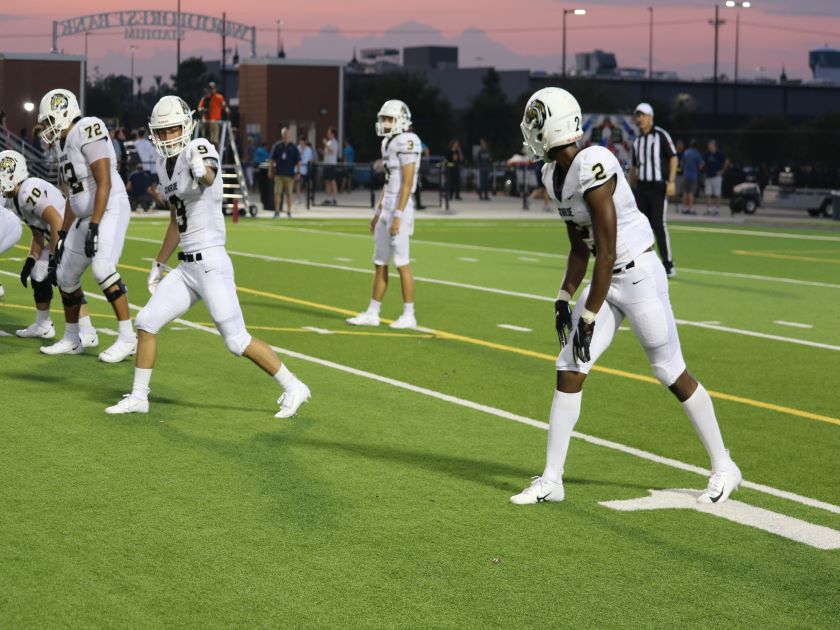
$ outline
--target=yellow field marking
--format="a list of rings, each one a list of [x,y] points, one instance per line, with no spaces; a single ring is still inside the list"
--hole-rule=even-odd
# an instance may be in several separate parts
[[[733,250],[733,254],[748,256],[767,258],[785,260],[791,260],[829,264],[840,264],[840,260],[822,258],[773,253],[769,252],[764,252],[740,250]]]
[[[714,398],[725,400],[801,418],[818,421],[840,426],[840,418],[831,417],[789,407],[710,390],[709,394]],[[421,330],[441,339],[446,339],[529,357],[554,362],[557,355],[548,354],[439,330],[425,328]],[[346,315],[356,315],[355,311],[274,293],[241,287],[237,287],[237,291],[276,300],[310,307],[314,309]],[[590,369],[593,371],[656,385],[660,385],[659,381],[653,377],[602,366],[595,365]],[[145,272],[144,268],[120,264],[119,266]],[[394,320],[382,319],[385,324]]]

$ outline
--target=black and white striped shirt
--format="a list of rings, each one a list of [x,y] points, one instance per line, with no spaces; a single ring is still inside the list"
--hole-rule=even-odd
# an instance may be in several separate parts
[[[638,182],[665,182],[669,179],[670,170],[669,166],[670,158],[676,155],[676,149],[670,136],[662,127],[654,126],[649,133],[636,137],[633,143],[632,165],[636,168]]]

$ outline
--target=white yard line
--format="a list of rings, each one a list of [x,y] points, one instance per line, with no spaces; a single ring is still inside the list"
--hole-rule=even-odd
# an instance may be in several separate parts
[[[679,225],[669,224],[669,229],[676,231],[699,232],[721,234],[755,236],[760,237],[817,241],[840,242],[840,236],[831,236],[811,235],[780,232],[770,232],[754,230],[740,230],[728,228],[723,228],[692,226]]]
[[[530,328],[509,324],[498,324],[497,327],[500,328],[514,331],[519,332],[532,332],[534,331]]]
[[[471,263],[479,262],[479,259],[470,257],[459,257],[458,260]]]
[[[835,351],[840,351],[840,346],[799,339],[735,328],[704,322],[697,322],[679,319],[676,319],[677,324],[702,328],[712,330],[777,341],[793,344],[823,349]]]
[[[544,430],[548,430],[548,423],[497,408],[468,400],[388,377],[276,346],[270,345],[273,350],[283,355],[406,390],[439,400],[515,422]],[[616,442],[573,431],[573,437],[598,446],[630,455],[635,457],[706,477],[710,476],[710,470]],[[744,480],[741,485],[765,494],[840,515],[840,506],[765,485]],[[220,336],[217,329],[177,317],[173,323]],[[91,293],[89,297],[102,301],[106,301],[105,297]],[[15,273],[0,270],[0,274],[16,277]],[[138,305],[128,304],[132,309],[139,310]]]
[[[804,329],[814,329],[814,325],[802,323],[796,322],[792,322],[781,320],[773,320],[775,324],[797,328]]]

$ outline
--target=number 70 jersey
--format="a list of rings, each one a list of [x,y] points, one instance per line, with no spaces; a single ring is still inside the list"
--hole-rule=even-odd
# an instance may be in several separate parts
[[[225,245],[226,236],[225,223],[222,210],[223,192],[222,178],[219,167],[219,156],[214,146],[204,138],[198,138],[191,141],[188,145],[177,157],[172,164],[160,155],[157,162],[157,173],[165,196],[174,210],[179,233],[181,250],[187,253],[193,253],[212,247]],[[203,157],[205,166],[216,170],[215,179],[209,187],[196,184],[186,154],[196,152]]]

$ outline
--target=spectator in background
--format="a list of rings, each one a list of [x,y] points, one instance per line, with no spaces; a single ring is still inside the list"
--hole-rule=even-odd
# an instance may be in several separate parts
[[[530,209],[530,201],[538,199],[543,200],[543,212],[552,212],[552,209],[550,205],[550,199],[547,191],[542,179],[542,168],[545,163],[543,160],[538,160],[533,163],[532,168],[535,174],[536,180],[536,184],[529,196],[528,206]],[[526,186],[525,181],[521,185]]]
[[[339,147],[336,137],[336,130],[332,127],[328,127],[326,136],[323,140],[323,158],[326,199],[322,204],[336,206],[337,204],[337,182],[336,184]]]
[[[697,147],[698,143],[696,139],[692,139],[689,144],[689,148],[684,151],[683,158],[683,213],[692,215],[696,213],[693,208],[694,196],[697,194],[700,176],[700,171],[703,164],[703,159]]]
[[[119,146],[121,151],[122,159],[119,165],[119,174],[123,181],[127,183],[128,177],[128,151],[126,145],[126,135],[124,127],[120,127],[115,130],[114,139]]]
[[[430,151],[428,146],[425,142],[421,140],[421,161],[414,196],[415,194],[415,210],[423,210],[427,207],[421,203],[421,193],[424,177],[426,177],[430,170]]]
[[[719,205],[721,196],[723,175],[731,163],[717,148],[716,140],[710,140],[707,145],[708,151],[704,157],[703,168],[704,168],[705,180],[704,190],[708,207],[704,214],[709,215],[719,215]]]
[[[141,127],[137,132],[138,137],[134,144],[134,148],[139,161],[142,165],[144,170],[152,174],[155,169],[155,164],[157,155],[156,151],[151,143],[147,138],[147,128]]]
[[[255,169],[255,183],[258,189],[261,201],[265,209],[269,208],[273,202],[268,184],[269,180],[268,177],[270,153],[265,142],[260,142],[254,152],[253,161]]]
[[[126,190],[128,194],[131,210],[135,211],[142,206],[142,210],[146,212],[151,208],[165,208],[166,204],[162,198],[159,192],[155,176],[150,172],[143,169],[143,165],[138,163],[135,169],[130,175],[126,186]]]
[[[675,145],[677,160],[677,166],[675,182],[676,186],[677,203],[679,203],[679,198],[682,193],[682,186],[684,170],[684,166],[683,159],[685,150],[686,150],[684,141],[681,139],[677,139]]]
[[[351,192],[353,185],[353,176],[355,157],[355,150],[349,140],[350,139],[345,139],[342,154],[344,169],[342,174],[341,191],[347,193]]]
[[[215,82],[211,81],[208,85],[208,90],[206,94],[200,101],[198,107],[198,112],[206,124],[206,136],[219,150],[219,145],[221,122],[223,118],[223,113],[229,117],[230,111],[223,95],[217,89]]]
[[[479,142],[479,148],[476,154],[476,160],[478,167],[479,177],[478,194],[480,200],[489,200],[489,183],[492,166],[492,155],[489,149],[488,144],[485,138],[481,138]]]
[[[295,175],[299,173],[300,156],[296,145],[290,141],[288,127],[283,127],[281,131],[281,138],[272,149],[270,160],[269,175],[274,178],[274,218],[279,217],[282,206],[281,195],[285,195],[288,217],[292,218],[292,194],[294,183]]]
[[[311,189],[312,173],[313,149],[307,141],[305,135],[300,135],[298,143],[298,149],[300,156],[300,160],[299,177],[296,178],[296,202],[299,206],[302,202],[300,197],[302,189],[308,201]]]
[[[245,144],[242,151],[242,162],[244,166],[246,180],[249,190],[254,190],[254,174],[255,170],[254,159],[255,149],[256,151],[255,143],[253,137],[249,135],[245,139]]]
[[[449,143],[446,155],[447,181],[447,193],[450,200],[454,199],[461,200],[460,191],[460,174],[461,166],[464,160],[463,154],[458,138],[453,138]]]
[[[116,166],[118,173],[122,174],[123,170],[124,151],[122,145],[116,138],[117,130],[116,128],[110,128],[109,133],[110,139],[114,150],[117,162]]]

